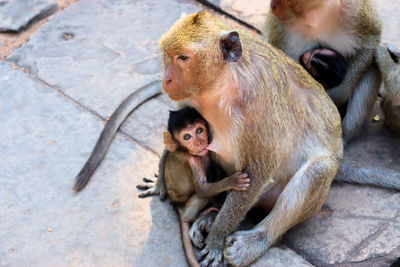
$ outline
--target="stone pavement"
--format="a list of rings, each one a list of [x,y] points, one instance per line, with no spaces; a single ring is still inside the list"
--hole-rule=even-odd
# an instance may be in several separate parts
[[[181,15],[202,10],[204,6],[195,1],[173,0],[82,0],[53,16],[20,48],[14,51],[4,62],[0,62],[0,154],[2,159],[0,177],[0,266],[187,266],[181,244],[179,226],[176,215],[170,203],[152,199],[139,199],[135,186],[145,177],[151,177],[157,169],[158,157],[163,148],[161,134],[165,128],[168,112],[174,105],[164,94],[145,103],[129,117],[113,142],[107,155],[85,190],[75,196],[72,192],[74,178],[89,155],[100,133],[106,119],[123,99],[138,88],[160,78],[161,69],[159,60],[158,39]],[[253,265],[259,266],[389,266],[400,254],[400,192],[370,187],[335,183],[320,213],[288,232],[278,246],[273,248]],[[390,167],[400,171],[400,139],[385,130],[381,123],[371,123],[365,134],[346,151],[346,157],[358,160],[371,165]],[[244,0],[218,0],[211,3],[261,30],[269,1],[253,0],[251,6]],[[399,1],[375,1],[384,21],[384,39],[400,47],[400,20],[397,13],[400,8]]]

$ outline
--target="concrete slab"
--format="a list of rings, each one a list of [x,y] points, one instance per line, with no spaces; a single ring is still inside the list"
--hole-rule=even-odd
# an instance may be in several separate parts
[[[111,1],[83,0],[73,5],[54,16],[34,34],[24,46],[14,51],[8,60],[29,70],[29,72],[50,85],[56,87],[88,109],[104,118],[109,117],[123,99],[142,86],[160,78],[161,69],[158,40],[164,32],[168,30],[181,15],[200,11],[202,7],[193,2],[184,2],[176,0],[134,1]],[[161,138],[162,129],[154,126],[165,125],[167,110],[166,105],[161,105],[156,109],[146,109],[147,118],[142,119],[138,116],[139,124],[132,123],[130,127],[123,127],[128,133],[131,128],[135,129],[140,125],[141,130],[130,135],[136,140],[158,152],[162,153]],[[154,137],[159,143],[149,140],[149,136]]]
[[[0,109],[0,124],[5,131],[4,139],[0,139],[0,155],[5,159],[0,178],[0,199],[8,206],[0,211],[1,240],[8,240],[0,249],[0,265],[46,265],[146,266],[185,266],[176,217],[171,206],[156,199],[137,200],[136,186],[142,176],[150,176],[156,169],[157,157],[143,149],[148,147],[157,152],[162,150],[161,133],[165,126],[168,110],[175,106],[165,95],[148,102],[132,114],[123,128],[141,147],[120,136],[113,143],[104,162],[82,194],[72,197],[70,190],[74,177],[88,156],[103,126],[93,115],[107,118],[126,96],[142,86],[159,78],[161,73],[157,39],[183,14],[197,11],[203,8],[192,1],[172,0],[108,1],[83,0],[51,18],[23,47],[14,52],[7,60],[27,69],[33,78],[18,70],[11,70],[8,64],[0,65],[0,95],[2,99]],[[316,265],[371,265],[386,266],[399,256],[400,240],[396,232],[400,226],[398,192],[344,184],[335,184],[324,207],[317,215],[290,231],[283,241],[289,248],[282,245],[272,249],[253,265],[260,266],[311,266],[297,252]],[[390,135],[380,124],[370,125],[366,139],[362,138],[346,151],[346,157],[362,160],[367,164],[399,169],[399,139]],[[396,36],[397,15],[393,13],[400,4],[396,1],[378,2],[385,17],[384,39],[398,44],[400,34]],[[252,21],[252,12],[264,12],[265,2],[250,6],[243,0],[233,2],[219,0],[233,10],[240,11],[241,18],[259,26],[260,22]],[[56,90],[68,96],[69,100]]]
[[[58,6],[56,0],[32,0],[28,1],[22,0],[7,0],[0,2],[0,32],[17,32],[27,27],[32,22],[37,19],[41,19],[46,17],[50,15],[57,10]]]
[[[157,169],[158,157],[123,137],[117,136],[103,163],[94,176],[86,189],[78,195],[71,193],[74,178],[89,154],[103,125],[100,121],[67,100],[58,92],[31,78],[21,70],[13,69],[8,63],[0,63],[0,127],[2,131],[0,142],[0,156],[3,160],[0,175],[0,214],[0,266],[133,266],[136,259],[144,258],[147,266],[162,266],[166,261],[172,266],[185,266],[186,262],[181,245],[180,232],[175,213],[169,203],[161,203],[156,199],[139,199],[135,185],[139,183],[144,176],[150,177]],[[158,257],[153,256],[155,250]]]

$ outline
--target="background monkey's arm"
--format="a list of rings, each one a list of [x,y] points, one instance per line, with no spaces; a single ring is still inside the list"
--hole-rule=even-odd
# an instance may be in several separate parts
[[[380,70],[384,84],[386,93],[387,93],[389,98],[400,98],[400,65],[398,64],[400,55],[400,51],[396,49],[396,48],[392,46],[380,45],[376,50],[375,56],[376,58],[376,62]],[[391,53],[393,55],[394,59],[391,57]],[[397,65],[394,60],[397,59]]]
[[[337,106],[339,106],[346,103],[347,100],[351,98],[354,93],[355,88],[358,84],[362,75],[364,74],[367,68],[373,61],[373,51],[368,49],[361,49],[356,52],[356,54],[348,60],[348,65],[347,72],[342,83],[335,87],[331,89],[327,90],[327,92],[330,97]]]

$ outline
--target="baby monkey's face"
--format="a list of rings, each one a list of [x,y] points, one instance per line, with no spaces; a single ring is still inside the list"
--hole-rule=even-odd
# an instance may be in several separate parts
[[[188,150],[190,154],[197,156],[205,156],[208,151],[207,149],[208,145],[208,135],[206,125],[202,122],[196,122],[193,124],[191,124],[179,132],[175,134],[175,139],[184,147]]]

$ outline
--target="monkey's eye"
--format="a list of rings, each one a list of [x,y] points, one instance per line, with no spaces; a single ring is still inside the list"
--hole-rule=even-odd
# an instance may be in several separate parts
[[[189,57],[185,55],[179,55],[178,58],[179,60],[186,61]]]
[[[201,134],[203,132],[203,128],[200,127],[196,129],[196,134]]]
[[[184,140],[189,140],[191,137],[191,135],[189,134],[185,134],[183,137]]]

